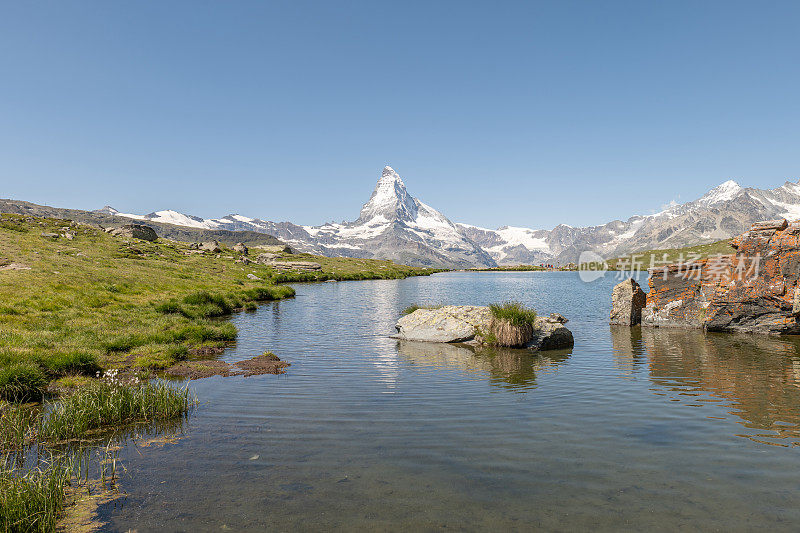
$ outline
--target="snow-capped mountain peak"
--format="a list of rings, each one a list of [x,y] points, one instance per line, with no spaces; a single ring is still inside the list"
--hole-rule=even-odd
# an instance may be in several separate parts
[[[667,206],[662,212],[644,216],[638,215],[596,226],[576,227],[560,224],[549,230],[507,226],[493,230],[465,224],[454,224],[445,215],[410,195],[398,173],[388,165],[382,171],[370,198],[355,221],[314,226],[301,226],[287,222],[272,222],[236,214],[214,219],[204,219],[169,210],[142,215],[125,214],[107,206],[99,212],[118,217],[216,230],[247,230],[271,234],[298,250],[324,255],[391,259],[404,264],[435,266],[463,267],[575,262],[583,251],[592,250],[605,257],[618,257],[629,253],[658,248],[675,248],[721,240],[746,231],[752,222],[783,217],[793,220],[800,219],[800,183],[789,182],[774,189],[744,188],[732,180],[722,183],[695,201]]]
[[[736,197],[743,189],[735,180],[728,180],[712,189],[698,200],[699,205],[710,206],[719,203],[729,201]]]
[[[418,209],[413,197],[408,192],[402,180],[395,170],[386,165],[371,196],[367,203],[362,207],[358,221],[366,222],[379,217],[388,221],[396,220],[409,221],[416,219]]]

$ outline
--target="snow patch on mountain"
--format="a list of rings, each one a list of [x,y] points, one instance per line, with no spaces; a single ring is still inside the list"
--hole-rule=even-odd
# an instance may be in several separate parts
[[[698,204],[706,207],[723,202],[729,201],[736,197],[743,189],[735,180],[728,180],[711,190],[699,199],[697,200]]]

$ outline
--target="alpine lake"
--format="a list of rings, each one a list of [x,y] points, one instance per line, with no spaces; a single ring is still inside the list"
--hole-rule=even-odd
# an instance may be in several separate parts
[[[800,516],[800,339],[608,325],[611,289],[619,281],[612,271],[593,283],[583,283],[575,272],[453,272],[400,280],[296,284],[297,297],[232,316],[240,337],[220,358],[231,363],[270,350],[291,364],[286,374],[202,379],[189,382],[200,403],[183,424],[169,430],[159,446],[127,446],[119,452],[121,497],[98,508],[109,531],[432,531],[437,530],[490,531],[617,531],[621,530],[796,531]],[[403,308],[413,304],[483,305],[515,299],[545,314],[557,312],[567,317],[576,342],[573,349],[537,353],[396,341],[390,337]]]

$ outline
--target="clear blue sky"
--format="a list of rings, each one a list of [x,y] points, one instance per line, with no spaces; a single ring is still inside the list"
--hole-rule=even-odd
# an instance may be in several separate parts
[[[0,8],[0,196],[89,210],[108,204],[136,214],[168,208],[207,217],[233,213],[309,224],[355,218],[386,163],[403,175],[410,192],[455,220],[494,228],[503,224],[547,228],[557,224],[586,225],[655,211],[670,200],[687,201],[731,177],[745,186],[772,187],[800,178],[800,2],[669,1],[585,2],[241,2],[56,2],[3,2]]]

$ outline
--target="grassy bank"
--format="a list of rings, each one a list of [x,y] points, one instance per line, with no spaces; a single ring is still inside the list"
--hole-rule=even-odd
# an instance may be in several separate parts
[[[546,271],[551,269],[542,266],[536,265],[512,265],[510,266],[502,266],[486,268],[478,268],[470,269],[471,271],[486,272],[497,272],[542,271]]]
[[[236,263],[233,255],[214,255],[188,254],[188,245],[170,241],[149,242],[112,236],[98,229],[55,219],[27,219],[17,216],[3,215],[0,219],[0,266],[0,310],[0,399],[19,401],[40,400],[48,382],[67,376],[85,375],[92,376],[100,369],[118,367],[148,369],[162,367],[188,356],[191,350],[232,340],[237,334],[232,324],[213,320],[238,308],[253,306],[259,301],[284,298],[294,295],[292,288],[277,286],[269,280],[271,273],[258,267]],[[247,273],[258,273],[265,281],[247,279]]]
[[[653,266],[663,266],[669,264],[699,260],[720,254],[731,254],[735,251],[730,244],[731,240],[727,239],[711,243],[680,248],[655,249],[639,252],[623,257],[608,260],[608,267],[612,270],[630,270],[632,259],[636,261],[640,270],[649,268]]]
[[[277,283],[294,282],[307,282],[335,280],[340,281],[378,279],[403,279],[413,276],[427,275],[444,271],[443,269],[421,268],[397,264],[391,261],[383,260],[337,257],[326,257],[302,253],[298,254],[284,254],[276,260],[277,262],[288,261],[310,261],[318,263],[322,266],[322,270],[317,272],[290,272],[274,274],[273,279]]]
[[[279,282],[390,278],[429,274],[435,271],[397,265],[389,261],[320,257],[301,254],[278,256],[276,261],[314,261],[323,266],[321,272],[280,272],[266,265],[241,262],[241,255],[223,246],[221,253],[199,253],[186,243],[162,239],[152,242],[113,236],[97,228],[58,219],[44,219],[5,214],[0,217],[0,399],[15,401],[39,401],[49,382],[66,386],[82,382],[75,376],[94,376],[99,369],[122,368],[150,371],[165,368],[204,350],[217,349],[236,338],[236,329],[230,322],[215,320],[234,311],[255,308],[259,302],[294,296],[293,289]],[[249,257],[255,258],[261,251],[252,249]]]

